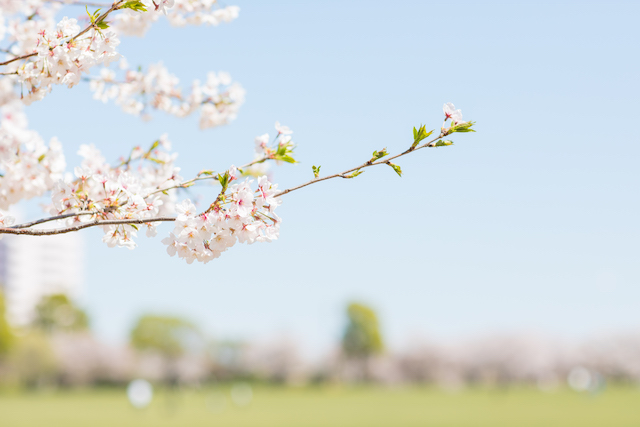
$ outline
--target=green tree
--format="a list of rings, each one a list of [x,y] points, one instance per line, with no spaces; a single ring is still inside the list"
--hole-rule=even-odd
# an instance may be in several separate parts
[[[0,290],[0,358],[8,352],[15,340],[15,338],[13,333],[6,318],[6,312],[5,301],[3,293]]]
[[[195,325],[184,319],[177,317],[150,315],[144,315],[139,318],[130,335],[130,341],[133,347],[140,350],[151,351],[157,352],[169,358],[175,358],[181,356],[190,346],[198,344],[200,335]]]
[[[342,341],[342,347],[344,355],[349,359],[359,365],[359,369],[361,378],[366,380],[370,379],[369,362],[372,356],[382,353],[384,349],[384,345],[380,329],[378,318],[374,310],[366,305],[358,303],[350,303],[347,308],[347,323]]]
[[[18,338],[8,354],[6,359],[9,382],[25,385],[30,388],[55,381],[58,363],[48,338],[42,331],[36,330],[30,330]]]
[[[204,342],[196,326],[187,320],[177,317],[150,315],[142,315],[130,333],[130,342],[133,347],[139,350],[159,353],[164,358],[164,379],[172,386],[176,386],[179,378],[177,363],[179,357],[189,350],[203,346]]]
[[[89,323],[87,313],[78,307],[64,294],[54,294],[43,297],[36,308],[36,317],[33,323],[33,326],[48,333],[64,331],[80,331],[88,329]]]
[[[345,330],[342,342],[343,351],[347,356],[355,358],[366,358],[380,353],[385,349],[380,331],[379,322],[375,311],[371,308],[359,303],[350,303],[347,309],[347,313],[348,321]]]

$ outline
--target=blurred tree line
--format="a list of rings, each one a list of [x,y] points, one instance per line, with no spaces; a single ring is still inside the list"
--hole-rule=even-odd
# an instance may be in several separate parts
[[[378,319],[374,310],[361,303],[349,304],[346,311],[346,323],[336,355],[330,355],[330,368],[322,367],[312,374],[301,357],[296,341],[284,336],[271,341],[256,343],[224,340],[212,341],[192,322],[180,317],[146,314],[140,316],[131,329],[129,343],[119,347],[108,346],[98,340],[91,334],[88,314],[65,294],[54,294],[43,297],[35,309],[35,316],[28,327],[13,329],[7,321],[4,299],[0,291],[0,386],[21,386],[25,387],[124,384],[134,378],[142,377],[173,386],[187,382],[243,380],[264,381],[280,383],[352,380],[357,381],[372,381],[371,361],[383,352],[384,347]]]
[[[37,305],[33,320],[28,327],[12,328],[6,319],[5,301],[0,292],[0,389],[14,387],[32,388],[49,387],[124,385],[133,379],[140,378],[171,386],[242,380],[286,384],[308,384],[357,382],[437,384],[451,389],[471,384],[491,385],[505,388],[513,384],[531,384],[547,390],[564,384],[572,372],[586,373],[599,388],[605,380],[640,383],[640,333],[612,334],[569,347],[564,343],[529,334],[496,334],[464,340],[454,345],[414,338],[403,348],[391,350],[385,348],[380,319],[373,308],[358,301],[346,306],[343,328],[333,348],[312,362],[302,357],[298,341],[285,335],[259,341],[212,340],[194,323],[178,316],[143,314],[132,325],[128,343],[108,345],[92,336],[88,314],[65,295],[48,295]]]

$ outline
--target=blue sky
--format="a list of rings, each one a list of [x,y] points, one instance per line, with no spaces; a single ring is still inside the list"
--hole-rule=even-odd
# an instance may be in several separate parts
[[[636,21],[640,8],[638,2],[395,2],[353,1],[347,2],[239,1],[240,19],[214,28],[172,28],[163,23],[155,26],[145,39],[124,38],[120,49],[132,65],[162,62],[186,84],[195,78],[204,78],[208,70],[227,71],[248,90],[239,118],[228,127],[199,131],[196,117],[181,120],[159,114],[148,124],[121,113],[118,107],[91,100],[88,88],[55,88],[51,96],[27,109],[31,125],[46,137],[59,136],[73,166],[78,145],[93,142],[114,159],[136,144],[145,145],[168,131],[186,177],[203,168],[219,169],[251,159],[254,136],[272,131],[276,120],[293,128],[300,164],[275,169],[275,180],[284,188],[310,179],[312,165],[322,165],[322,172],[336,172],[361,163],[375,149],[404,150],[411,142],[411,128],[422,123],[436,129],[442,121],[442,103],[454,102],[467,119],[477,120],[477,134],[454,135],[455,146],[421,151],[399,160],[405,175],[401,179],[389,168],[371,168],[355,180],[333,180],[287,195],[278,213],[284,220],[279,241],[271,244],[239,245],[208,265],[191,265],[167,256],[159,239],[140,238],[138,250],[110,249],[101,243],[98,229],[85,233],[87,250],[86,289],[82,302],[90,312],[96,332],[107,340],[123,340],[137,315],[147,311],[188,316],[216,337],[264,338],[287,333],[313,349],[326,349],[340,337],[345,302],[357,298],[378,308],[390,344],[397,346],[416,334],[446,338],[503,330],[535,330],[575,338],[596,332],[640,327],[637,307],[640,296],[638,193],[640,63],[637,53],[640,32]]]

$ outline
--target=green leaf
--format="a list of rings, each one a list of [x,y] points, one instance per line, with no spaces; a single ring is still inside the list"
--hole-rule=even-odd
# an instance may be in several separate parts
[[[470,121],[468,122],[464,122],[451,126],[450,133],[459,132],[474,132],[476,131],[470,128],[476,123],[474,122]]]
[[[274,157],[275,160],[278,160],[283,161],[289,163],[297,163],[297,161],[293,158],[290,156],[286,154],[276,154]]]
[[[312,165],[313,175],[314,173],[314,178],[318,178],[321,166],[316,167],[315,164],[313,167]]]
[[[41,161],[45,159],[45,154],[43,154],[39,156],[37,160],[39,161],[37,162],[43,162]]]
[[[429,136],[435,131],[433,130],[432,130],[428,132],[426,131],[426,127],[425,125],[421,125],[421,126],[417,131],[415,127],[414,128],[414,141],[411,147],[411,148],[415,148],[420,142]]]
[[[119,9],[124,9],[128,8],[138,12],[143,12],[147,11],[145,4],[138,0],[131,0],[124,3],[124,4],[119,7]]]
[[[157,164],[163,165],[164,163],[165,165],[165,161],[155,158],[151,157],[147,157],[147,160],[149,160]]]
[[[204,170],[200,172],[199,171],[198,176],[203,175],[211,176],[212,175],[215,173],[213,170]]]
[[[374,151],[373,154],[373,158],[372,156],[371,162],[375,161],[389,154],[387,151],[386,146],[385,148],[379,151]]]
[[[435,147],[448,146],[453,145],[453,142],[449,140],[439,140],[435,145]]]
[[[102,20],[98,22],[97,21],[96,26],[100,29],[105,29],[109,28],[109,22]]]
[[[218,174],[218,180],[220,183],[222,187],[222,191],[220,192],[224,193],[226,190],[229,182],[230,176],[228,171],[227,171],[223,174]]]
[[[393,168],[394,171],[401,177],[402,177],[402,172],[401,167],[393,163],[389,162],[387,162],[388,165]]]
[[[357,170],[352,173],[348,175],[345,175],[342,177],[347,178],[353,178],[363,173],[365,171]]]

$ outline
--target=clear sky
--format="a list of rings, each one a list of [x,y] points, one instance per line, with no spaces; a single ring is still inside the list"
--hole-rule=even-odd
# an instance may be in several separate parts
[[[394,153],[409,147],[412,126],[440,127],[444,102],[454,102],[466,119],[477,120],[477,134],[454,134],[454,147],[423,150],[398,161],[405,173],[401,179],[389,168],[371,168],[354,180],[332,180],[285,196],[278,213],[284,220],[279,241],[271,244],[238,245],[208,265],[191,265],[167,256],[160,238],[141,237],[136,251],[106,248],[97,229],[85,233],[87,258],[85,303],[98,335],[111,340],[124,340],[136,316],[147,311],[188,316],[216,337],[262,339],[288,333],[312,349],[326,349],[339,338],[346,301],[356,298],[378,308],[386,337],[396,346],[418,334],[447,338],[503,330],[534,330],[571,338],[609,330],[640,328],[639,124],[640,62],[638,55],[640,2],[527,2],[231,1],[241,7],[239,20],[213,28],[174,28],[158,23],[144,39],[124,38],[120,49],[132,65],[162,62],[186,84],[210,71],[226,70],[247,89],[247,100],[237,120],[227,127],[199,131],[196,117],[182,120],[159,114],[148,124],[120,112],[117,106],[92,100],[87,88],[55,88],[51,96],[27,109],[31,125],[47,138],[57,135],[64,144],[70,166],[78,164],[77,146],[94,142],[113,160],[136,144],[146,145],[168,131],[186,177],[204,168],[222,169],[252,158],[254,136],[272,131],[276,120],[293,128],[300,165],[276,168],[274,178],[284,188],[312,178],[311,165],[322,165],[322,172],[337,172],[365,161],[374,149],[386,147]]]

